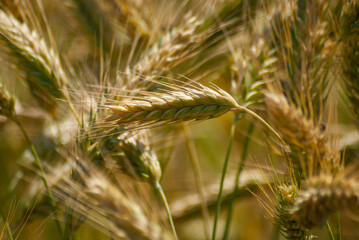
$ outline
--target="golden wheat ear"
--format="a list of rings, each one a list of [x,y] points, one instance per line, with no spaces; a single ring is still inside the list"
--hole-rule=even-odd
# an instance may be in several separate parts
[[[79,157],[75,160],[69,157],[68,161],[73,167],[73,171],[77,174],[79,182],[75,180],[70,176],[61,176],[61,181],[52,189],[53,195],[68,207],[73,210],[78,217],[86,216],[91,225],[109,236],[121,239],[143,239],[164,240],[175,239],[169,228],[165,225],[165,221],[161,216],[159,207],[151,202],[147,202],[149,197],[147,189],[140,185],[133,179],[116,171],[112,172],[112,177],[101,169],[90,162]],[[55,169],[53,174],[56,175]]]
[[[293,203],[292,208],[290,212],[294,219],[300,223],[303,226],[310,229],[324,223],[325,219],[335,212],[348,208],[353,208],[359,206],[359,186],[357,177],[350,176],[346,176],[342,174],[335,176],[332,174],[327,174],[323,173],[320,175],[309,179],[304,182],[304,185]]]
[[[146,180],[153,184],[157,183],[161,180],[162,172],[160,164],[156,154],[149,144],[148,138],[148,134],[147,130],[140,130],[142,131],[131,133],[126,132],[122,134],[117,138],[119,142],[113,151],[113,153],[126,158],[134,171],[139,178]]]
[[[294,154],[300,152],[305,158],[305,162],[301,162],[302,168],[308,173],[317,171],[320,164],[323,166],[332,167],[336,167],[337,162],[336,153],[331,147],[325,132],[321,130],[321,125],[315,127],[314,120],[305,116],[301,109],[292,104],[290,104],[285,96],[277,93],[267,93],[266,96],[265,101],[267,108],[268,115],[273,126],[290,146]]]
[[[118,124],[139,122],[137,123],[142,123],[162,122],[166,123],[188,121],[195,121],[218,117],[232,109],[235,109],[239,107],[233,98],[222,90],[215,90],[202,86],[202,90],[193,89],[185,87],[178,88],[178,90],[172,90],[159,93],[148,93],[140,100],[133,100],[121,102],[117,106],[111,105],[106,107],[112,112],[111,116],[107,117],[105,121],[113,121]]]
[[[22,70],[25,76],[25,79],[33,95],[38,99],[40,104],[48,111],[53,112],[56,105],[57,105],[56,98],[66,98],[63,90],[67,83],[68,79],[63,68],[59,57],[54,50],[48,47],[43,38],[35,31],[30,29],[25,23],[21,23],[12,15],[0,9],[0,40],[6,45],[8,50],[16,63],[17,61],[16,67]]]

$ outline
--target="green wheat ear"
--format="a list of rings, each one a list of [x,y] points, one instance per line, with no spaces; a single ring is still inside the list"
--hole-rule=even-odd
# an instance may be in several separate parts
[[[313,239],[313,236],[309,233],[309,229],[302,225],[295,219],[291,213],[291,210],[296,199],[298,192],[297,188],[293,185],[278,185],[278,190],[277,199],[278,197],[277,216],[276,221],[278,222],[281,232],[285,235],[287,239],[300,240],[308,240]]]

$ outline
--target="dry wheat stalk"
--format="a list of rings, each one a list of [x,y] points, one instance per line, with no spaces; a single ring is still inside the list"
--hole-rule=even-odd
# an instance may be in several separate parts
[[[6,44],[12,55],[16,60],[18,64],[16,66],[24,70],[24,73],[30,89],[34,95],[47,110],[54,111],[53,107],[56,103],[55,98],[60,98],[64,96],[62,89],[68,81],[65,73],[60,62],[59,57],[55,51],[47,46],[44,40],[40,37],[38,33],[30,30],[26,23],[21,23],[9,13],[0,10],[0,38]]]
[[[201,199],[197,192],[193,194],[189,194],[183,197],[178,198],[171,202],[171,211],[174,219],[178,221],[185,219],[201,212]],[[239,180],[239,187],[240,191],[238,193],[237,198],[246,197],[244,196],[250,195],[250,191],[254,191],[258,185],[266,185],[270,181],[269,176],[264,177],[262,172],[260,170],[255,169],[244,171]],[[215,208],[218,196],[219,184],[216,182],[205,186],[204,190],[205,194],[205,198],[207,202],[208,207]],[[222,205],[231,198],[233,193],[233,188],[236,176],[234,173],[226,177],[224,185],[223,194],[223,198]]]
[[[323,173],[305,181],[302,189],[294,201],[293,206],[290,212],[294,219],[300,223],[303,226],[309,229],[319,225],[331,214],[349,207],[358,207],[359,203],[359,186],[357,177],[353,176],[349,177],[342,174],[336,175]]]
[[[76,213],[89,219],[92,225],[102,231],[109,236],[121,239],[174,239],[173,235],[164,224],[155,206],[146,206],[150,204],[146,202],[146,196],[137,195],[139,190],[140,194],[145,189],[131,189],[131,185],[134,181],[119,173],[114,174],[117,180],[111,178],[101,170],[90,163],[83,160],[78,160],[71,163],[73,166],[81,181],[76,181],[70,177],[62,176],[62,180],[53,190],[54,196],[62,201]]]
[[[170,90],[159,93],[151,92],[143,92],[143,96],[138,100],[129,100],[117,103],[119,105],[106,105],[105,108],[109,110],[111,114],[104,121],[116,124],[132,124],[136,123],[141,124],[166,123],[173,123],[185,121],[194,121],[203,120],[220,116],[225,113],[231,110],[238,110],[240,107],[230,95],[218,87],[212,89],[198,84],[198,86],[193,88],[180,86],[174,87]]]

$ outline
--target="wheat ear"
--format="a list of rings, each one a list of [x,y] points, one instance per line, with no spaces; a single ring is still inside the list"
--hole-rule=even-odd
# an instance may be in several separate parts
[[[60,59],[53,49],[49,48],[37,32],[30,30],[26,23],[21,23],[13,16],[9,13],[0,10],[0,39],[6,44],[12,55],[18,63],[19,68],[23,70],[26,77],[26,80],[32,93],[48,111],[53,112],[54,110],[53,106],[56,106],[56,98],[63,98],[67,99],[67,96],[63,89],[67,85],[68,80],[64,70],[60,62]]]
[[[161,167],[156,154],[149,144],[148,139],[148,134],[146,130],[142,130],[135,133],[127,133],[121,134],[118,138],[119,142],[118,145],[114,151],[117,152],[116,154],[124,155],[127,159],[130,164],[131,164],[132,168],[140,178],[144,179],[148,179],[152,184],[157,183],[160,181],[162,174]]]
[[[140,123],[160,123],[158,122],[169,123],[187,121],[194,121],[203,120],[220,116],[230,110],[239,108],[239,106],[233,98],[227,93],[219,88],[213,89],[207,87],[201,86],[201,88],[178,87],[173,90],[165,91],[160,93],[148,92],[139,100],[132,100],[119,102],[119,105],[111,105],[105,106],[112,114],[105,119],[106,122],[113,122],[117,124]]]
[[[121,84],[121,88],[128,90],[143,90],[148,88],[153,82],[144,80],[142,76],[144,76],[148,79],[152,79],[159,76],[164,75],[171,69],[186,59],[191,52],[190,49],[200,41],[202,36],[196,33],[201,23],[197,18],[187,14],[185,24],[172,32],[164,36],[160,43],[156,43],[151,47],[149,51],[144,54],[141,60],[132,67],[127,67],[125,74],[118,74],[118,80]]]
[[[284,185],[280,185],[278,188],[278,192],[277,196],[278,200],[277,213],[277,217],[276,219],[279,225],[280,230],[287,239],[296,240],[308,240],[313,238],[309,233],[309,230],[303,226],[295,219],[293,217],[290,211],[291,211],[294,202],[297,194],[297,190],[295,186],[291,185],[290,186]]]
[[[267,92],[265,101],[267,106],[268,114],[273,124],[285,141],[291,144],[296,149],[302,151],[304,150],[308,159],[315,162],[309,163],[309,169],[315,169],[316,165],[321,161],[321,163],[327,163],[330,167],[333,163],[334,155],[331,150],[325,134],[319,127],[315,126],[312,120],[307,118],[300,109],[293,105],[289,104],[287,99],[282,95]]]
[[[170,233],[161,220],[159,214],[156,214],[156,208],[146,205],[145,196],[139,196],[136,194],[141,194],[144,189],[131,189],[131,184],[134,185],[134,179],[127,178],[119,173],[114,174],[118,180],[114,180],[90,163],[79,158],[73,162],[74,170],[78,175],[81,181],[76,181],[70,177],[63,176],[62,181],[53,190],[54,196],[62,201],[76,213],[82,216],[86,216],[95,227],[112,237],[123,239],[151,239],[156,240],[174,239],[173,235]]]
[[[192,86],[182,86],[162,84],[170,88],[170,90],[165,90],[161,92],[139,92],[143,96],[138,96],[134,99],[123,101],[119,101],[117,105],[109,104],[102,106],[109,111],[108,116],[94,130],[99,132],[106,128],[114,128],[115,126],[126,129],[137,128],[145,128],[151,126],[157,126],[161,124],[172,124],[187,121],[198,121],[218,117],[229,111],[243,112],[247,113],[257,119],[279,139],[284,143],[282,139],[274,129],[264,120],[254,112],[247,108],[238,104],[233,97],[223,90],[215,86],[212,88],[206,87],[198,83]],[[116,104],[116,101],[111,102]]]
[[[348,177],[341,174],[334,176],[331,174],[322,173],[321,175],[306,180],[302,189],[293,203],[293,206],[290,212],[294,219],[300,223],[303,226],[310,229],[321,224],[331,214],[349,207],[357,207],[359,203],[359,185],[356,177]]]

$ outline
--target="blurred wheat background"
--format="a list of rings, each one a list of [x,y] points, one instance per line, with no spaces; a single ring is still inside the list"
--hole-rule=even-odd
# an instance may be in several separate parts
[[[164,239],[240,239],[244,240],[281,239],[307,240],[312,239],[359,239],[359,1],[355,0],[123,0],[0,0],[0,223],[0,239]]]

